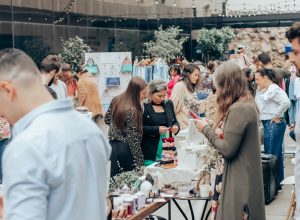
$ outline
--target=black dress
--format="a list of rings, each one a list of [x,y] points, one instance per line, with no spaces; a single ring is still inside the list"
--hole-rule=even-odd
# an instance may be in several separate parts
[[[159,142],[160,140],[159,126],[163,126],[170,127],[177,125],[180,131],[180,126],[177,121],[175,113],[173,104],[171,100],[163,101],[162,105],[164,109],[164,113],[156,113],[152,105],[152,103],[148,103],[144,104],[143,123],[143,137],[141,145],[145,161],[146,160],[150,160],[155,161]]]

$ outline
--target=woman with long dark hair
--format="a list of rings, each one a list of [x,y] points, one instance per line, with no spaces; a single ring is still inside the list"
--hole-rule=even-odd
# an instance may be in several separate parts
[[[110,143],[112,147],[111,164],[111,176],[114,176],[122,171],[130,171],[137,167],[143,166],[144,160],[141,147],[143,129],[142,124],[142,103],[147,94],[147,85],[146,81],[139,77],[132,77],[125,92],[113,99],[105,116],[105,123],[110,126],[108,134]]]
[[[182,72],[181,78],[179,80],[175,85],[172,92],[171,99],[174,105],[177,120],[178,120],[181,129],[187,128],[189,121],[189,110],[199,114],[204,113],[205,109],[205,102],[197,100],[197,90],[199,86],[200,82],[200,70],[198,66],[193,64],[186,64]]]
[[[258,89],[256,97],[256,101],[260,112],[260,119],[262,122],[264,129],[264,149],[266,154],[272,154],[276,156],[278,161],[278,171],[277,186],[278,190],[281,190],[280,182],[284,179],[284,171],[283,162],[282,147],[286,124],[283,118],[285,111],[290,107],[290,101],[286,93],[278,86],[275,72],[271,69],[264,68],[257,71],[255,76]]]
[[[214,81],[217,91],[216,91],[218,107],[218,111],[215,124],[222,128],[223,132],[223,138],[216,134],[215,128],[211,127],[205,119],[196,120],[196,124],[199,131],[203,133],[224,158],[224,170],[222,180],[222,187],[220,200],[220,204],[217,214],[217,219],[228,219],[232,220],[249,219],[245,217],[250,215],[250,219],[261,220],[265,220],[265,216],[264,195],[261,162],[258,123],[258,114],[256,105],[254,100],[247,88],[247,81],[238,65],[232,62],[226,62],[218,67],[214,74]]]

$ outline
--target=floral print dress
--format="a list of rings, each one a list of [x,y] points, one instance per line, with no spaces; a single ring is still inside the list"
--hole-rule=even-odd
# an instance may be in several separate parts
[[[133,107],[128,111],[125,122],[126,126],[124,131],[122,131],[116,127],[116,126],[113,122],[112,107],[114,104],[115,100],[114,98],[111,102],[110,106],[105,116],[105,123],[110,126],[109,127],[108,136],[109,136],[109,140],[115,140],[123,142],[128,143],[132,155],[134,159],[135,166],[140,167],[144,165],[144,158],[141,147],[142,135],[143,134],[142,130],[138,130],[138,127],[135,119],[136,109]]]

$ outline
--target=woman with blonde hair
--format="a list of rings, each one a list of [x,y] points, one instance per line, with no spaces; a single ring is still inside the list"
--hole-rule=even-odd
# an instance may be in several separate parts
[[[232,62],[226,62],[217,68],[214,75],[214,81],[217,91],[216,91],[218,107],[218,111],[216,121],[217,125],[221,124],[223,129],[223,139],[216,134],[215,129],[210,126],[205,119],[199,118],[196,122],[198,130],[203,133],[224,158],[224,169],[222,181],[222,190],[220,200],[220,204],[217,214],[217,219],[227,219],[234,220],[247,219],[249,215],[251,219],[260,220],[265,220],[265,216],[264,195],[261,162],[258,123],[259,121],[257,108],[254,100],[247,88],[247,81],[242,72],[239,66]]]

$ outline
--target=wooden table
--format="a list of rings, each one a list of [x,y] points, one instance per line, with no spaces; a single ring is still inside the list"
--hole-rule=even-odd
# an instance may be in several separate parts
[[[167,201],[163,202],[155,202],[151,203],[145,207],[140,210],[128,219],[129,220],[140,220],[150,215],[156,211],[161,208],[165,205],[168,204],[168,219],[171,219],[171,199],[167,198],[164,199]]]

